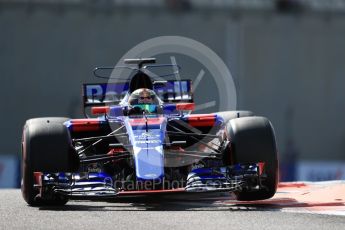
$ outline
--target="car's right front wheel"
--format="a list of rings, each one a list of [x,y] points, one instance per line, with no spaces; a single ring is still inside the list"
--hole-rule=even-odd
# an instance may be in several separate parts
[[[49,118],[37,118],[28,120],[25,125],[23,130],[22,145],[22,174],[21,189],[24,200],[31,206],[50,205],[63,205],[69,200],[65,197],[53,194],[44,200],[39,195],[40,188],[34,175],[34,172],[46,172],[50,173],[63,172],[70,172],[76,170],[78,166],[78,162],[76,160],[76,152],[72,149],[71,140],[68,129],[63,123],[69,119],[63,118],[47,117]]]

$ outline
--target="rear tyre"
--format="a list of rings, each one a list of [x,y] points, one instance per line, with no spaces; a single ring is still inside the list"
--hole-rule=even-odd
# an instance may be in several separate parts
[[[262,181],[262,188],[258,190],[243,190],[236,193],[237,199],[245,201],[268,199],[272,197],[276,192],[278,180],[278,163],[276,142],[274,132],[272,125],[268,119],[263,117],[244,117],[230,120],[227,126],[227,130],[231,144],[231,153],[232,163],[236,164],[239,163],[253,163],[264,162],[264,169],[263,173],[267,175],[266,179]]]
[[[69,172],[77,170],[78,166],[77,156],[76,153],[72,147],[70,135],[68,129],[63,124],[69,118],[38,118],[28,120],[24,126],[22,140],[22,172],[21,189],[24,200],[31,206],[48,205],[64,205],[69,200],[62,196],[53,195],[46,199],[38,196],[39,192],[39,189],[34,187],[36,181],[34,176],[34,172],[47,172],[51,173],[56,172]]]

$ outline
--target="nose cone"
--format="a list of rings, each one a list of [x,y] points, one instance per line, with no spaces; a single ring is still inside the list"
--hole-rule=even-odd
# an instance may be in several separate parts
[[[136,171],[136,175],[138,180],[153,180],[162,179],[164,175],[164,163],[163,150],[162,146],[157,145],[156,147],[150,147],[148,148],[143,146],[141,147],[134,147],[134,156]]]
[[[162,117],[157,117],[153,118],[147,118],[133,119],[129,120],[127,130],[130,130],[131,142],[133,146],[133,153],[134,157],[135,169],[137,180],[141,181],[150,180],[158,180],[163,179],[164,175],[164,162],[163,143],[165,136],[166,119]]]

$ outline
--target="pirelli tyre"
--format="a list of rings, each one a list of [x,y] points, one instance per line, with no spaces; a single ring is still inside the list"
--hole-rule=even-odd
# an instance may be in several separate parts
[[[30,205],[34,206],[39,205],[63,205],[68,201],[67,198],[59,196],[49,196],[49,198],[43,198],[39,196],[39,188],[35,187],[35,181],[34,172],[69,172],[77,170],[78,166],[78,161],[76,153],[71,144],[71,140],[68,128],[62,124],[69,119],[65,118],[48,117],[46,118],[38,118],[27,120],[25,126],[24,124],[22,139],[22,172],[21,189],[24,200]]]
[[[267,118],[263,117],[244,117],[230,120],[227,125],[227,130],[230,140],[231,156],[233,164],[242,163],[251,163],[264,162],[264,169],[263,173],[267,176],[262,182],[262,187],[258,190],[248,190],[244,189],[240,192],[236,192],[237,199],[246,201],[267,199],[272,197],[276,192],[278,180],[278,167],[277,148],[273,126]]]

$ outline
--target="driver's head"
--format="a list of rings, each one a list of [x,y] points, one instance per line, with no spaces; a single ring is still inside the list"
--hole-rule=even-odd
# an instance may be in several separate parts
[[[156,101],[156,96],[154,92],[154,91],[144,88],[140,88],[142,89],[138,89],[133,92],[132,93],[129,99],[129,104],[133,105],[134,104],[154,104]]]
[[[151,95],[148,89],[141,89],[139,93],[139,97],[138,100],[139,104],[152,104],[153,102],[153,95]]]

